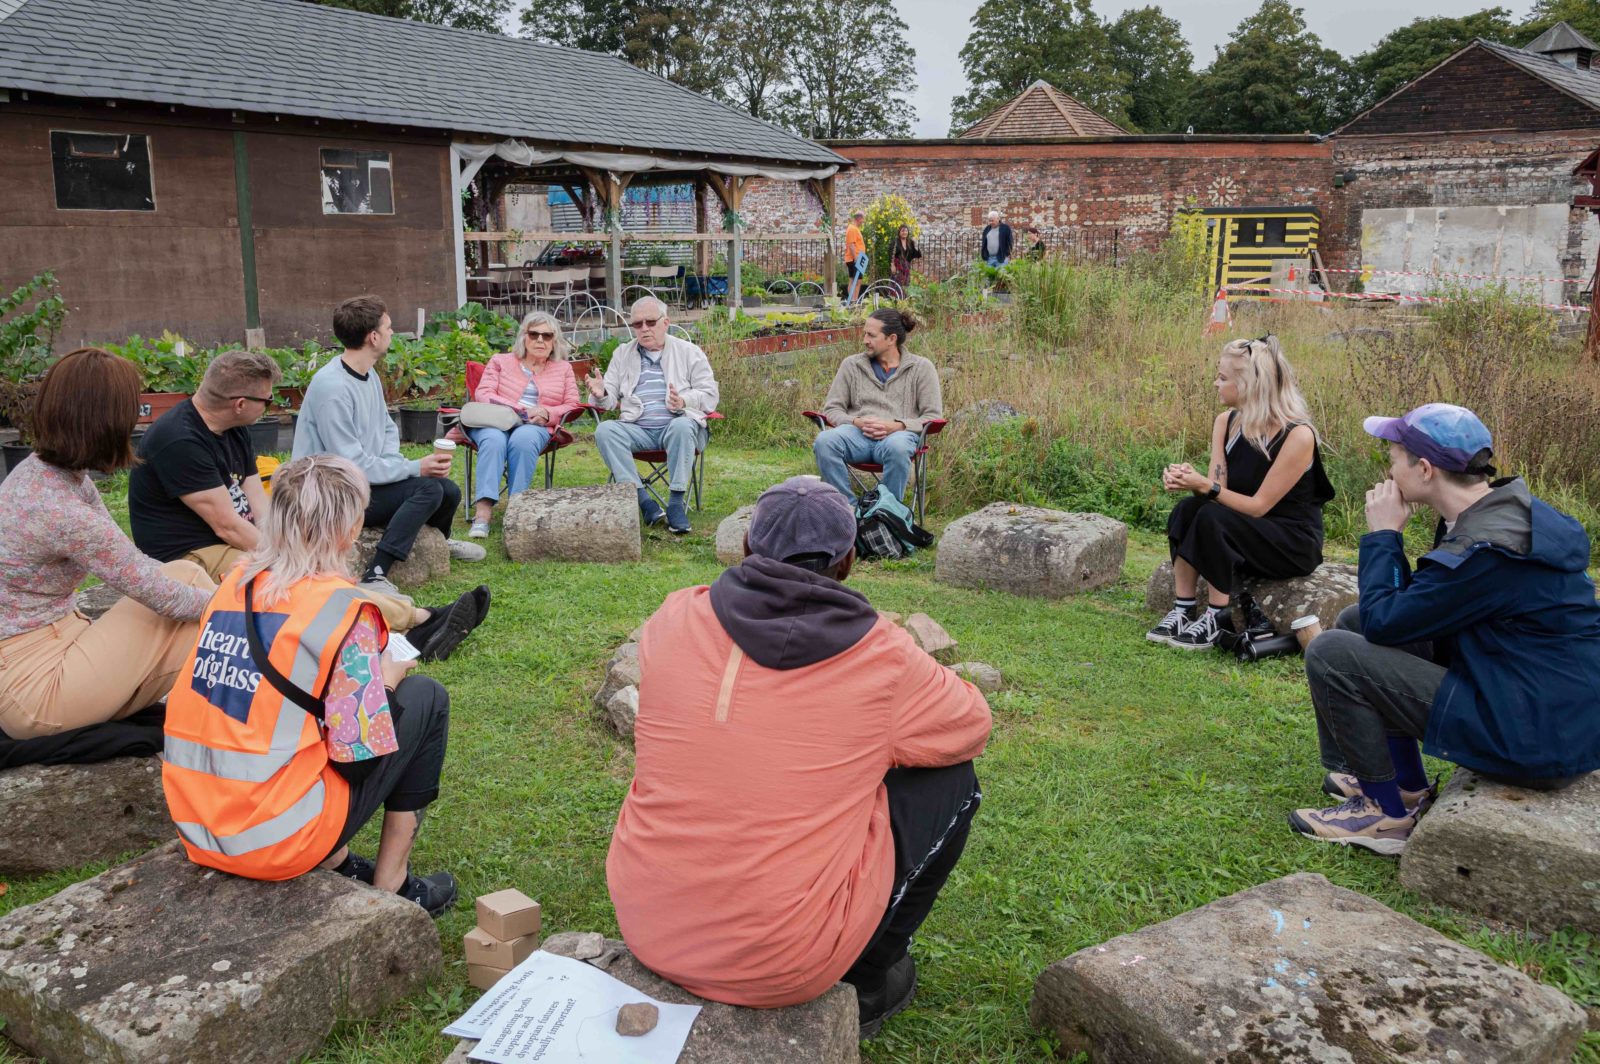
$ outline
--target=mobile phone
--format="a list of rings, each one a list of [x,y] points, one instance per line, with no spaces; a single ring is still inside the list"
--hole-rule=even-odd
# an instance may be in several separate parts
[[[402,634],[397,632],[391,632],[386,648],[394,661],[401,662],[409,661],[420,657],[420,651]]]

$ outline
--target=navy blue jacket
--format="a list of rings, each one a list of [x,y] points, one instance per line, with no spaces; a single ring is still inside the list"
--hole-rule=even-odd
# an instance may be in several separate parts
[[[1360,614],[1364,636],[1373,643],[1394,646],[1430,639],[1447,672],[1433,702],[1424,740],[1426,753],[1487,773],[1538,778],[1577,775],[1600,767],[1600,613],[1594,584],[1587,575],[1591,544],[1580,523],[1533,497],[1520,479],[1510,477],[1461,514],[1449,533],[1441,524],[1435,547],[1410,571],[1399,532],[1370,532],[1361,539],[1359,560]]]
[[[999,230],[997,259],[1003,264],[1008,261],[1011,256],[1013,245],[1013,232],[1010,226],[1003,221],[998,224]],[[986,261],[989,257],[987,249],[989,231],[995,227],[987,224],[980,235],[980,261]]]

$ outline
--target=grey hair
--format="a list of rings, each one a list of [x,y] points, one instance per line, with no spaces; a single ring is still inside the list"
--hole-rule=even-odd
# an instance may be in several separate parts
[[[371,495],[365,474],[348,459],[329,454],[309,455],[280,467],[273,475],[272,503],[262,524],[258,545],[243,561],[243,583],[265,573],[259,601],[266,608],[287,597],[294,585],[314,577],[353,578],[347,554],[349,534],[359,531]]]
[[[998,210],[989,210],[987,217],[992,220],[997,220],[1001,218],[1001,212]]]
[[[512,347],[512,353],[519,359],[527,356],[526,333],[529,326],[535,324],[546,324],[555,332],[555,338],[551,353],[551,360],[566,361],[570,352],[570,348],[559,322],[552,314],[542,311],[533,311],[524,316],[518,328],[517,336]]]
[[[208,365],[196,396],[209,406],[219,406],[229,401],[230,397],[242,395],[253,390],[259,390],[260,382],[264,381],[269,392],[281,378],[281,369],[274,359],[263,352],[234,349],[218,353]]]
[[[655,296],[644,296],[635,301],[630,308],[630,318],[639,313],[641,309],[647,305],[653,305],[659,308],[661,317],[670,318],[670,310],[664,302]]]

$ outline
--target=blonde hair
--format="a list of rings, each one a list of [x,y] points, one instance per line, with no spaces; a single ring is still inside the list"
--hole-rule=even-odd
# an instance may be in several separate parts
[[[1261,454],[1266,454],[1273,438],[1291,423],[1310,423],[1309,409],[1296,383],[1292,368],[1284,357],[1276,336],[1268,335],[1258,339],[1238,339],[1225,344],[1220,358],[1234,360],[1237,368],[1239,431]]]
[[[310,455],[284,465],[274,472],[271,505],[262,526],[258,546],[243,561],[243,584],[265,572],[259,603],[266,608],[286,597],[293,586],[306,579],[318,577],[352,578],[345,539],[352,529],[359,529],[371,494],[365,475],[349,460],[330,454]]]
[[[521,322],[511,351],[519,360],[527,356],[527,330],[531,324],[546,324],[555,334],[550,357],[554,361],[567,361],[570,349],[559,323],[552,314],[542,311],[534,311],[527,314]]]

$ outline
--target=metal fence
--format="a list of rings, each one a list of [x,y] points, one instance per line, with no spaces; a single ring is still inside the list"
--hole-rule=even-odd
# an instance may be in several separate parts
[[[969,230],[925,232],[915,240],[923,256],[912,263],[913,271],[933,281],[941,281],[963,272],[979,259],[981,228],[975,227]],[[1048,254],[1064,256],[1073,261],[1102,261],[1117,265],[1123,252],[1120,230],[1113,228],[1063,228],[1042,228],[1039,236]],[[1019,227],[1013,227],[1013,259],[1029,254],[1035,239]],[[872,276],[889,276],[891,263],[875,259],[872,264]]]

